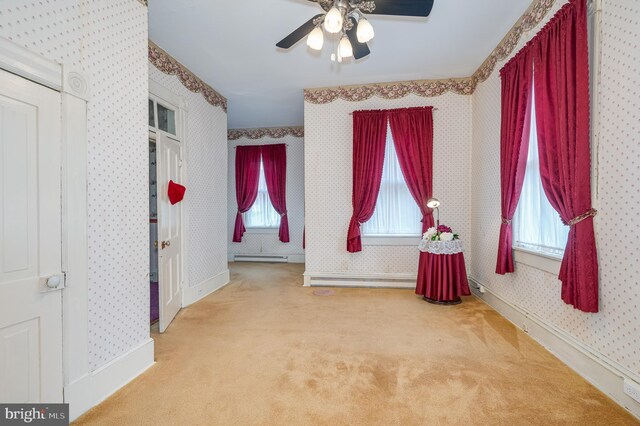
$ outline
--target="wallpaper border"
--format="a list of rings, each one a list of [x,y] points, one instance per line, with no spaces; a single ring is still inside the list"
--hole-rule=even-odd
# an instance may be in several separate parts
[[[176,75],[185,87],[189,90],[195,93],[201,93],[206,100],[212,105],[221,107],[227,113],[227,99],[199,78],[183,65],[154,43],[153,41],[149,40],[148,52],[149,60],[159,71],[169,75]]]
[[[424,97],[430,97],[439,96],[449,92],[465,95],[472,95],[478,84],[486,80],[493,72],[498,62],[507,58],[514,50],[523,34],[539,24],[557,0],[535,0],[471,77],[441,80],[424,80],[344,86],[304,89],[304,101],[316,104],[326,104],[341,99],[352,102],[364,101],[374,96],[386,99],[398,99],[412,94]]]
[[[281,127],[263,128],[241,129],[228,129],[228,140],[237,140],[244,137],[254,140],[265,137],[278,138],[283,138],[289,135],[300,138],[304,138],[304,127]]]

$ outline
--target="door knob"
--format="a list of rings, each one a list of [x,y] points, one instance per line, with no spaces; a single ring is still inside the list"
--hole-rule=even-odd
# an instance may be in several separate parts
[[[161,248],[164,249],[166,247],[170,246],[170,241],[162,241],[161,244]]]
[[[56,275],[49,277],[46,282],[47,287],[51,288],[52,289],[58,288],[62,282],[62,280],[60,276]]]

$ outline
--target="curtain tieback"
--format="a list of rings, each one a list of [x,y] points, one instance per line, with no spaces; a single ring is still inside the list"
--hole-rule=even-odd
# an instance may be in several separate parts
[[[287,213],[289,212],[285,211],[279,215],[282,217],[284,217],[286,214],[287,216]]]
[[[502,220],[502,224],[511,224],[512,220],[511,219],[507,219],[503,217],[500,219]]]
[[[564,225],[569,226],[573,226],[590,217],[595,217],[597,214],[597,210],[592,208],[584,213],[572,219],[568,222],[562,221]]]

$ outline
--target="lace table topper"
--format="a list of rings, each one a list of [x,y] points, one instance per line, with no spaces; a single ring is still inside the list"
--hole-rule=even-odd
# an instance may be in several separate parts
[[[418,247],[420,251],[435,254],[455,254],[463,252],[463,247],[462,240],[442,241],[436,241],[426,240],[422,239],[419,244]]]

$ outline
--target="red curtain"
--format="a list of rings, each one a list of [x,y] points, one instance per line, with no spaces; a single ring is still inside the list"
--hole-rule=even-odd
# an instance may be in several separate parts
[[[409,190],[420,209],[422,215],[423,233],[430,227],[434,226],[432,210],[427,207],[427,202],[432,194],[433,156],[433,120],[432,107],[421,107],[393,110],[389,111],[389,120],[395,147],[401,169]]]
[[[515,212],[522,188],[525,172],[529,140],[531,115],[532,63],[530,49],[525,48],[506,64],[500,72],[502,83],[501,118],[500,153],[501,201],[501,209],[502,223],[500,231],[496,270],[499,275],[514,271],[514,267],[512,247],[512,230],[511,221]]]
[[[242,214],[249,210],[257,198],[260,168],[261,150],[260,146],[238,146],[236,149],[235,171],[236,179],[236,194],[238,209],[232,242],[241,242],[242,236],[246,230],[244,224]]]
[[[593,220],[595,213],[591,205],[589,111],[589,69],[586,0],[572,0],[561,9],[532,42],[534,63],[536,111],[541,177],[546,196],[565,224],[570,225],[569,237],[562,262],[559,277],[562,282],[562,300],[585,312],[598,312],[598,265]]]
[[[353,214],[349,226],[347,242],[347,249],[350,253],[362,251],[360,224],[370,219],[374,211],[381,183],[388,120],[386,111],[355,111],[353,115],[353,189],[352,194]]]
[[[273,145],[262,145],[262,158],[266,183],[270,199],[275,210],[281,215],[281,220],[279,230],[279,240],[285,243],[289,243],[289,233],[288,218],[286,202],[286,144],[277,144]]]

